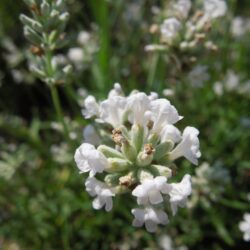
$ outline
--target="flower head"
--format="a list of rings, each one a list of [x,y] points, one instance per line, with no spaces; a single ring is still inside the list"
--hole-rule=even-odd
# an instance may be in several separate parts
[[[168,217],[163,208],[169,203],[175,216],[178,207],[186,206],[186,201],[191,192],[190,176],[186,174],[180,183],[169,183],[167,178],[171,178],[175,168],[173,161],[182,155],[196,165],[197,159],[200,155],[199,149],[198,130],[192,127],[187,127],[182,134],[175,125],[181,118],[176,109],[168,100],[159,98],[154,92],[149,95],[134,90],[128,97],[124,96],[120,84],[115,84],[114,88],[110,91],[107,99],[100,102],[96,101],[93,96],[86,97],[84,114],[85,118],[95,117],[96,126],[88,125],[84,131],[85,142],[76,150],[75,161],[81,173],[89,171],[89,177],[85,184],[87,192],[94,197],[93,206],[96,210],[104,207],[109,212],[112,208],[112,197],[126,193],[131,193],[136,200],[139,207],[132,210],[134,217],[133,225],[138,226],[144,225],[149,232],[155,232],[159,224],[165,225],[168,221]],[[105,145],[100,143],[104,141]],[[96,148],[90,142],[98,147]]]

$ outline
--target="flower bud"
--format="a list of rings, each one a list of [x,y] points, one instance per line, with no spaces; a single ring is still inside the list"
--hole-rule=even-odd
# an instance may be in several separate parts
[[[42,26],[39,22],[34,20],[35,19],[30,18],[23,14],[21,14],[20,17],[21,22],[25,25],[27,25],[27,26],[32,28],[33,29],[38,32],[42,32]]]
[[[140,152],[138,156],[137,155],[136,163],[138,166],[143,167],[147,166],[148,165],[152,162],[154,155],[154,151],[155,151],[152,145],[153,144],[146,144],[145,143],[143,152]]]
[[[119,179],[119,184],[126,187],[131,187],[136,181],[136,179],[134,175],[134,172],[129,172],[127,175],[123,176],[122,175]]]
[[[66,22],[69,18],[69,13],[67,12],[62,13],[59,17],[59,20],[63,21],[61,22]]]
[[[131,133],[132,141],[133,144],[137,152],[139,152],[141,150],[144,138],[144,128],[138,124],[134,124],[132,127]]]
[[[56,5],[58,8],[62,8],[64,4],[64,1],[62,0],[58,0],[56,1]]]
[[[117,158],[108,158],[109,166],[106,170],[108,171],[106,172],[110,172],[110,173],[123,171],[129,168],[131,164],[130,165],[129,161],[123,159]]]
[[[27,39],[32,43],[38,45],[42,42],[42,38],[38,35],[38,33],[33,30],[33,29],[28,26],[25,26],[24,29],[24,34]]]
[[[35,1],[33,0],[23,0],[25,3],[26,4],[29,6],[33,5],[34,3],[35,5]]]
[[[165,166],[161,165],[152,165],[151,168],[153,172],[155,172],[156,175],[164,176],[168,178],[172,176],[172,170],[169,168]]]
[[[119,183],[119,179],[121,176],[121,174],[113,173],[115,174],[109,174],[105,176],[104,180],[107,185],[111,186],[118,185]]]
[[[32,71],[37,77],[41,78],[45,78],[46,76],[45,72],[37,68],[37,67],[33,65],[30,67],[30,71]]]
[[[122,143],[121,150],[124,155],[125,155],[127,159],[133,162],[134,160],[135,162],[136,156],[137,156],[136,151],[133,145],[131,145],[131,143],[127,141],[125,141]]]
[[[142,183],[147,179],[153,179],[154,177],[152,173],[148,170],[142,169],[144,170],[140,170],[138,173],[138,178],[141,183]]]
[[[158,160],[168,153],[168,152],[172,150],[174,145],[172,141],[168,140],[169,141],[166,141],[158,145],[155,150],[154,156],[154,160]]]
[[[48,16],[50,13],[50,5],[45,1],[43,1],[41,5],[41,12],[43,16]]]
[[[150,135],[149,134],[148,142],[152,144],[154,146],[158,143],[160,139],[159,135],[156,134],[158,133],[154,133]]]
[[[67,65],[62,69],[65,74],[71,74],[73,69],[72,67],[73,66],[69,64]]]
[[[105,155],[105,157],[110,158],[119,158],[124,159],[123,155],[118,151],[108,146],[104,145],[101,145],[96,149]]]

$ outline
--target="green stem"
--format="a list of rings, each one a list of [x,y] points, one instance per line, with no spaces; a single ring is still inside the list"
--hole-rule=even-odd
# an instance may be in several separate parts
[[[57,116],[58,121],[61,123],[65,137],[68,142],[70,141],[68,128],[65,122],[62,111],[61,106],[61,105],[57,89],[53,81],[54,75],[55,74],[52,63],[51,64],[52,58],[52,53],[48,48],[46,52],[46,57],[45,57],[47,69],[47,75],[48,79],[46,80],[48,81],[47,83],[50,87],[51,94],[53,103]]]
[[[147,78],[148,88],[151,90],[152,89],[155,78],[155,76],[156,72],[159,59],[159,53],[156,52],[154,56],[153,55],[153,60],[150,68],[149,71],[148,80]]]
[[[68,128],[64,120],[62,111],[61,107],[58,93],[57,88],[53,85],[50,86],[50,87],[52,99],[55,110],[57,115],[58,121],[62,124],[64,132],[64,134],[67,140],[70,141]]]

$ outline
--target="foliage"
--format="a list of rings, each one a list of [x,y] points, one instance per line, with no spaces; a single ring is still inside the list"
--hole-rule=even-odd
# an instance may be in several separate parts
[[[206,50],[198,46],[193,50],[183,52],[176,48],[164,51],[145,52],[144,46],[158,42],[157,33],[150,32],[153,24],[160,25],[166,15],[166,0],[157,1],[87,0],[47,1],[34,0],[16,1],[0,0],[0,7],[0,166],[0,248],[7,249],[95,249],[161,249],[159,242],[161,235],[169,235],[176,247],[184,245],[191,249],[248,249],[249,244],[244,242],[238,226],[245,212],[250,212],[249,194],[250,190],[250,158],[249,154],[250,126],[249,100],[250,96],[249,78],[250,29],[246,27],[250,11],[248,1],[227,0],[228,8],[225,16],[213,21],[208,37],[217,47],[216,51]],[[132,214],[132,200],[128,195],[126,207],[118,197],[111,212],[92,210],[91,199],[84,190],[83,179],[78,173],[73,157],[76,149],[83,140],[83,129],[88,123],[81,114],[85,97],[90,94],[102,99],[108,94],[114,82],[119,82],[127,94],[134,89],[150,92],[154,91],[163,97],[165,93],[170,101],[185,118],[180,123],[181,130],[189,124],[199,129],[202,155],[200,163],[205,162],[217,173],[222,169],[226,171],[212,179],[212,173],[207,184],[212,192],[216,193],[216,199],[201,188],[192,195],[197,195],[195,205],[180,210],[178,215],[166,226],[161,228],[154,234],[150,234],[143,229],[136,229],[131,226]],[[179,171],[199,178],[196,167],[192,166],[186,161],[177,161]],[[240,36],[231,31],[235,16],[242,16],[245,30]],[[194,82],[198,66],[203,66],[208,77],[199,78],[199,87]],[[23,17],[19,20],[20,13],[41,23],[34,26],[31,21]],[[28,42],[22,32],[23,23],[28,27]],[[200,7],[202,1],[196,0],[191,15]],[[48,4],[47,9],[42,16],[40,7],[44,2]],[[58,18],[64,12],[69,13],[69,17]],[[51,19],[51,11],[57,18]]]

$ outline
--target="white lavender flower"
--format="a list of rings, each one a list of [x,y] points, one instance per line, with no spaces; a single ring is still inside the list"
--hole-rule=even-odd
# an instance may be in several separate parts
[[[74,48],[69,49],[68,54],[68,56],[69,60],[70,60],[75,63],[77,64],[78,63],[82,63],[84,59],[84,53],[82,48],[76,47]]]
[[[170,154],[170,158],[173,160],[174,160],[182,156],[183,156],[191,162],[196,165],[198,164],[198,160],[197,160],[201,155],[199,148],[199,143],[198,136],[199,132],[196,128],[190,127],[186,127],[184,131],[182,136],[182,140]]]
[[[133,226],[138,227],[142,227],[144,223],[145,225],[145,226],[148,232],[155,232],[157,229],[157,225],[159,224],[166,225],[168,222],[168,218],[167,214],[163,211],[152,207],[146,207],[145,209],[141,209],[137,208],[138,209],[132,209],[132,214],[134,215]]]
[[[144,181],[141,185],[139,185],[133,190],[132,195],[137,197],[137,201],[138,205],[157,204],[163,202],[163,198],[162,194],[167,194],[171,191],[171,186],[165,182],[167,182],[167,181],[166,177],[160,176],[157,177],[153,179],[148,179]]]
[[[79,32],[77,39],[78,42],[81,46],[85,46],[88,41],[89,43],[90,37],[91,39],[91,35],[90,33],[85,31],[80,31],[82,32]]]
[[[201,65],[197,65],[188,75],[188,79],[193,87],[202,87],[206,81],[208,81],[210,78],[210,76],[207,71],[207,66]]]
[[[179,20],[173,17],[166,19],[161,26],[161,35],[163,40],[168,42],[171,41],[176,38],[179,33],[179,32],[181,28],[181,24]]]
[[[112,197],[116,195],[115,194],[105,183],[99,181],[95,178],[94,177],[90,177],[85,181],[86,191],[92,196],[96,196],[96,197],[93,201],[93,208],[96,209],[101,209],[104,205],[106,211],[110,211],[112,208],[113,204]]]
[[[223,0],[204,0],[204,9],[205,15],[212,19],[224,16],[226,14],[227,10],[227,5],[225,1]]]
[[[174,8],[177,12],[178,16],[179,16],[184,19],[187,18],[192,5],[190,0],[179,0],[174,4]]]
[[[173,142],[174,143],[178,143],[181,139],[181,132],[174,126],[170,124],[166,124],[168,125],[165,125],[161,132],[161,142],[165,142],[169,140]]]
[[[126,108],[126,98],[121,96],[111,96],[111,97],[104,101],[100,103],[100,117],[102,121],[111,125],[115,128],[123,124],[125,112],[126,112],[125,106]]]
[[[150,109],[152,113],[151,114],[151,118],[154,123],[152,130],[152,132],[154,132],[160,134],[162,130],[164,127],[165,126],[169,124],[174,124],[179,121],[182,117],[180,116],[179,115],[177,111],[173,105],[171,105],[169,101],[165,99],[158,99],[151,102],[151,107]]]
[[[92,143],[94,145],[100,145],[101,143],[101,139],[93,125],[87,125],[84,129],[83,131],[83,135],[84,141],[88,143]]]
[[[171,189],[170,194],[169,192],[170,198],[171,208],[174,215],[176,214],[178,206],[180,207],[184,207],[186,206],[187,198],[191,193],[192,191],[191,180],[191,176],[186,174],[180,183],[175,183],[171,184]]]
[[[85,100],[83,115],[87,118],[95,117],[96,127],[101,130],[97,137],[96,131],[92,125],[88,125],[84,132],[85,142],[76,150],[75,161],[81,173],[89,172],[89,177],[86,182],[86,188],[90,195],[95,196],[93,207],[97,209],[104,207],[108,212],[112,207],[112,196],[127,193],[131,193],[140,207],[133,209],[134,218],[133,225],[138,226],[145,226],[149,232],[155,232],[159,224],[165,225],[168,221],[168,215],[162,210],[168,202],[171,206],[175,215],[178,206],[183,207],[186,203],[187,197],[191,192],[190,176],[186,175],[180,183],[167,182],[172,176],[173,160],[183,156],[196,165],[200,154],[199,147],[198,130],[192,127],[187,127],[182,134],[174,125],[182,118],[174,107],[167,99],[159,99],[157,94],[153,92],[148,95],[142,92],[134,91],[127,97],[123,95],[121,85],[116,83],[114,87],[110,92],[107,99],[99,102],[92,96],[88,96]],[[92,144],[98,145],[97,150]],[[103,139],[105,145],[100,144]]]
[[[97,173],[101,173],[105,170],[104,169],[108,167],[108,162],[104,155],[102,153],[95,149],[96,148],[92,145],[87,143],[83,143],[76,151],[74,158],[79,169],[81,174],[82,173],[89,172],[90,176],[94,176]]]
[[[89,96],[85,99],[84,104],[85,108],[82,112],[85,118],[88,119],[94,116],[99,116],[100,110],[99,104],[96,101],[96,100],[94,96]]]
[[[150,109],[150,100],[148,96],[144,93],[139,92],[139,93],[132,94],[132,95],[127,98],[127,104],[126,109],[128,110],[129,114],[129,121],[133,124],[137,124],[142,125],[146,123],[147,117],[145,117],[145,113]]]
[[[240,231],[244,232],[243,233],[243,239],[246,241],[250,241],[250,213],[245,213],[243,217],[243,222],[242,220],[239,224],[239,227]]]

